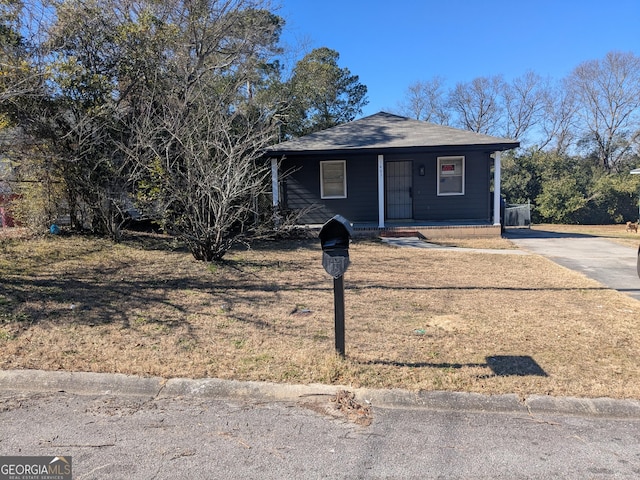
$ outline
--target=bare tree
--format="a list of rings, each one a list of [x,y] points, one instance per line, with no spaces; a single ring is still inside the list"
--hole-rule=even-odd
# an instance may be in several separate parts
[[[196,102],[196,97],[180,106],[173,104],[161,111],[152,112],[145,120],[138,123],[135,133],[140,142],[137,154],[141,170],[138,183],[140,203],[160,213],[163,228],[185,241],[196,259],[207,261],[220,260],[231,246],[253,235],[265,225],[254,222],[259,214],[258,200],[269,191],[268,177],[270,170],[261,157],[262,150],[273,141],[274,128],[257,112],[228,111],[210,104],[208,97]],[[206,89],[198,94],[207,97]]]
[[[616,169],[630,152],[640,133],[638,122],[640,118],[640,58],[632,53],[609,52],[604,59],[584,62],[574,69],[569,79],[569,84],[579,103],[579,113],[582,133],[587,145],[592,145],[600,165],[608,170]]]
[[[538,122],[538,128],[539,140],[537,144],[537,150],[542,150],[549,149],[559,155],[566,155],[574,143],[575,137],[575,130],[576,104],[575,97],[570,89],[566,87],[566,81],[562,81],[557,84],[544,90],[543,101],[544,108],[543,113]]]
[[[450,94],[449,101],[449,106],[456,118],[455,123],[462,128],[484,134],[499,134],[502,130],[503,111],[504,107],[501,103],[501,95],[504,90],[504,82],[501,76],[478,77],[467,83],[458,83]]]
[[[268,171],[259,158],[263,148],[272,140],[274,129],[266,115],[273,110],[254,100],[264,77],[274,70],[269,63],[276,52],[283,20],[271,13],[265,0],[50,0],[52,16],[46,44],[50,89],[33,109],[25,109],[31,134],[47,141],[48,155],[58,177],[64,179],[72,218],[118,240],[126,212],[134,200],[153,209],[167,230],[184,239],[197,259],[219,260],[233,243],[242,240],[253,228],[261,194],[270,184],[264,180]]]
[[[176,35],[167,37],[161,46],[168,58],[161,71],[152,70],[153,77],[146,83],[136,82],[130,106],[134,113],[130,120],[132,135],[122,147],[136,163],[138,199],[158,212],[165,229],[185,241],[196,259],[207,261],[220,260],[232,245],[256,233],[259,201],[271,186],[266,180],[270,171],[261,158],[264,148],[275,140],[276,127],[267,117],[268,111],[253,103],[253,89],[257,82],[255,65],[268,61],[280,27],[280,19],[263,10],[256,9],[260,3],[241,0],[228,0],[224,2],[201,2],[198,9],[176,0],[171,17]]]
[[[415,119],[444,125],[448,125],[450,120],[450,115],[446,105],[447,97],[447,91],[444,89],[445,81],[442,77],[437,76],[429,80],[415,82],[408,87],[405,95],[405,99],[400,105],[400,109],[402,114]]]
[[[505,83],[503,95],[505,115],[506,115],[506,126],[504,132],[504,137],[517,139],[523,141],[526,136],[540,121],[543,116],[545,104],[545,98],[547,91],[546,86],[540,76],[531,71],[523,75],[514,79],[511,83]]]

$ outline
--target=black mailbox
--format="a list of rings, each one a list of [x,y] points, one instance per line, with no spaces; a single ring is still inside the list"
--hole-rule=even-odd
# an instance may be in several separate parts
[[[324,224],[320,231],[319,235],[322,248],[324,251],[336,249],[348,249],[350,239],[354,233],[351,225],[347,219],[340,215],[336,215]]]
[[[329,275],[335,278],[341,277],[345,272],[349,264],[349,243],[353,234],[353,230],[351,225],[347,219],[340,215],[336,215],[324,224],[319,234],[321,245],[323,252],[323,266]]]
[[[345,358],[345,332],[344,285],[344,274],[349,264],[349,243],[354,231],[349,221],[340,215],[336,215],[324,224],[319,233],[323,255],[322,263],[327,273],[333,277],[334,289],[335,335],[336,350],[341,357]]]

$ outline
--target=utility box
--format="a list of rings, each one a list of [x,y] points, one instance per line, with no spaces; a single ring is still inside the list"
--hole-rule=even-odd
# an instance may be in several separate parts
[[[349,245],[353,232],[351,224],[347,219],[340,215],[336,215],[324,224],[319,233],[323,255],[322,263],[327,273],[335,279],[341,277],[345,272],[349,264]]]

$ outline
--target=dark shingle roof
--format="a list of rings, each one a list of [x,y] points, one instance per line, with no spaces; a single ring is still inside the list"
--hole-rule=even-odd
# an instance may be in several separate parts
[[[399,116],[382,112],[331,128],[281,143],[267,149],[267,153],[283,154],[290,153],[340,151],[402,149],[415,148],[487,146],[489,150],[507,150],[520,146],[518,141],[485,135]]]

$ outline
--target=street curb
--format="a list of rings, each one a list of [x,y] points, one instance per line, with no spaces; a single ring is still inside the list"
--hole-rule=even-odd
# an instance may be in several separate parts
[[[534,395],[522,399],[515,394],[489,395],[474,393],[438,391],[430,392],[414,392],[397,389],[374,389],[318,384],[307,385],[214,379],[202,379],[143,377],[122,374],[29,370],[0,370],[0,391],[23,392],[64,392],[83,395],[109,395],[145,397],[150,400],[184,397],[201,398],[226,398],[259,401],[271,401],[312,402],[334,396],[339,390],[348,390],[354,393],[359,402],[377,407],[392,408],[408,408],[453,411],[536,414],[559,414],[640,419],[640,401],[603,398],[596,399]]]
[[[585,398],[563,397],[555,397],[536,395],[532,395],[527,398],[525,403],[532,413],[555,413],[588,416],[616,417],[627,418],[636,418],[640,419],[640,401],[628,399],[623,400],[619,400],[608,398],[597,398],[591,399]]]
[[[122,374],[110,374],[85,372],[52,371],[32,370],[1,370],[0,375],[0,390],[40,392],[64,392],[88,395],[118,395],[156,397],[166,380],[159,377],[140,377]]]

